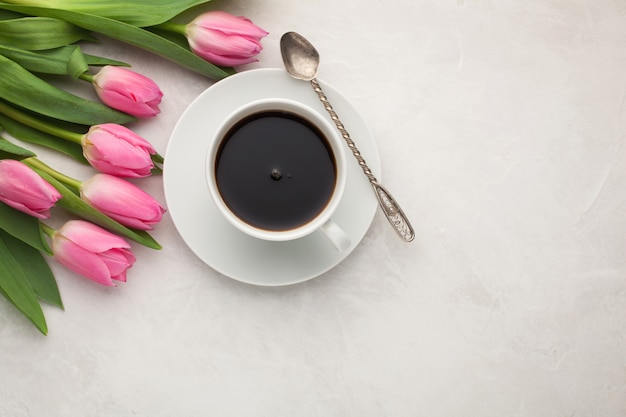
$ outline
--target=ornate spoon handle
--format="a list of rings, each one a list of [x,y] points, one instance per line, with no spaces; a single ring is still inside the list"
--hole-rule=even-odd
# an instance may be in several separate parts
[[[314,78],[309,81],[339,131],[358,162],[373,188],[376,196],[382,209],[391,225],[393,226],[400,238],[407,242],[411,242],[415,236],[414,231],[408,219],[400,207],[391,195],[377,180],[366,163],[352,139],[329,102],[317,80]]]

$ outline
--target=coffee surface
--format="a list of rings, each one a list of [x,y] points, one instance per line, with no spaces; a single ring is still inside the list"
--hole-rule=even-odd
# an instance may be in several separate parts
[[[294,229],[312,220],[324,209],[333,193],[336,181],[336,163],[327,140],[319,129],[300,116],[282,111],[267,111],[248,116],[237,123],[226,133],[218,151],[215,169],[217,185],[222,198],[233,213],[245,222],[257,228],[276,231]]]

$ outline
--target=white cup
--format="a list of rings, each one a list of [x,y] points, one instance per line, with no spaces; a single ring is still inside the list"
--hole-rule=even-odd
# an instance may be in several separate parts
[[[345,143],[333,125],[319,113],[303,104],[292,100],[277,98],[271,98],[251,102],[233,111],[219,126],[210,138],[206,167],[206,176],[210,194],[215,204],[222,214],[234,227],[255,238],[271,241],[288,241],[298,239],[316,232],[322,232],[339,252],[347,250],[351,243],[350,237],[331,219],[343,196],[346,184],[347,173]],[[274,114],[288,115],[311,125],[325,140],[326,148],[334,162],[334,184],[326,201],[320,201],[322,208],[304,221],[286,228],[261,227],[238,213],[232,201],[233,197],[225,197],[228,193],[220,179],[224,176],[218,169],[223,151],[233,139],[229,139],[231,133],[255,115],[267,115],[269,111]],[[280,186],[280,181],[290,182],[289,186],[302,184],[296,180],[302,175],[296,174],[292,177],[289,172],[281,172],[277,169],[270,171],[268,165],[268,172],[254,172],[250,174],[245,170],[247,175],[252,175],[255,182],[260,174],[264,177],[261,181],[276,181],[276,186]],[[259,204],[266,209],[274,204],[279,204],[271,199],[264,201],[262,196],[251,198],[257,191],[243,186],[252,201],[245,209],[254,211]],[[250,165],[247,161],[257,162],[255,152],[262,154],[258,150],[249,152],[243,146],[244,152],[233,153],[237,158],[241,153],[242,159],[241,166],[246,168]],[[286,199],[279,209],[291,214],[289,206],[298,202],[289,200],[292,194],[286,194]],[[272,143],[268,138],[265,142],[257,142],[264,150],[269,149],[260,143]],[[307,190],[303,188],[296,192],[309,195]],[[231,196],[238,192],[239,188],[233,188],[230,192]],[[282,158],[291,158],[290,153],[283,153]],[[263,134],[259,134],[259,141],[265,140]],[[259,190],[264,189],[266,182]]]

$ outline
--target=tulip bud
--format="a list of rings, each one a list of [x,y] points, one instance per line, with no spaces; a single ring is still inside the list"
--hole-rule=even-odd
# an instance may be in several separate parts
[[[148,78],[125,68],[114,66],[104,66],[92,79],[96,92],[102,101],[108,106],[137,117],[152,117],[160,113],[159,105],[163,96],[163,94],[155,82]]]
[[[33,170],[23,163],[15,160],[8,159],[0,160],[0,201],[18,210],[40,219],[50,218],[50,209],[62,196],[54,187],[42,178]]]
[[[82,199],[98,210],[125,226],[141,230],[151,230],[152,226],[160,222],[165,210],[154,198],[130,182],[108,174],[96,174],[88,180],[82,183],[80,191]]]
[[[130,245],[123,239],[91,223],[80,220],[73,220],[66,223],[52,234],[51,245],[54,256],[57,261],[71,270],[101,284],[109,286],[114,285],[112,280],[126,282],[126,271],[135,263],[135,257],[130,249]]]
[[[190,47],[195,53],[211,63],[224,66],[236,66],[256,61],[255,56],[263,49],[259,41],[269,33],[254,24],[248,19],[244,17],[237,17],[222,11],[213,11],[199,15],[185,27],[185,31]]]
[[[144,177],[149,176],[154,165],[150,155],[155,154],[155,150],[149,142],[122,125],[108,123],[92,126],[82,139],[83,154],[92,166],[101,172],[122,177]]]

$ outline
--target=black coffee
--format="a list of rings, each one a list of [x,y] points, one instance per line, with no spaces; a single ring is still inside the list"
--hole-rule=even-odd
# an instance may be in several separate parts
[[[334,190],[336,179],[336,165],[330,146],[321,131],[311,123],[297,115],[281,111],[265,111],[247,117],[240,121],[227,132],[218,150],[215,169],[217,185],[222,198],[233,213],[245,222],[258,228],[276,231],[291,229],[305,224],[317,216],[327,204]]]

